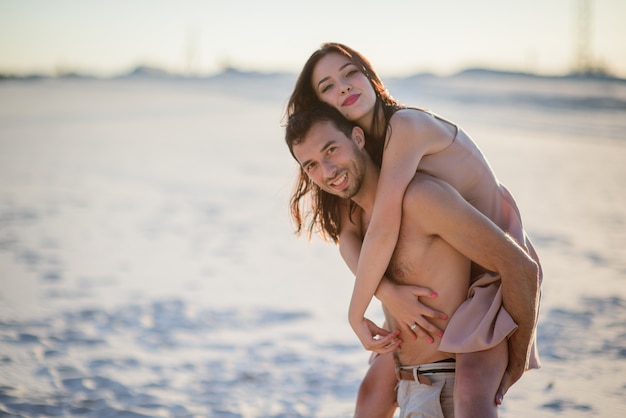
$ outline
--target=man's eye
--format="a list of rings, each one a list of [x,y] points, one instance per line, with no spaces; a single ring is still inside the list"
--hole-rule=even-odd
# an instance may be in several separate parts
[[[310,163],[312,164],[308,164],[305,168],[305,171],[308,172],[310,172],[315,166],[315,164],[314,163]]]

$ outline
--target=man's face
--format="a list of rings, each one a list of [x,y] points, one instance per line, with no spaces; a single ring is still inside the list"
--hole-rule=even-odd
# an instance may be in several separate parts
[[[334,126],[333,122],[323,121],[313,125],[304,139],[301,143],[293,147],[294,154],[309,178],[323,190],[329,193],[348,199],[353,197],[360,189],[365,174],[365,158],[363,148],[363,139],[358,127],[354,130],[352,137],[348,137]]]

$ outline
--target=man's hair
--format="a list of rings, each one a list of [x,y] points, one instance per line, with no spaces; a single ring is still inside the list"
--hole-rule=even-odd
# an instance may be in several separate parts
[[[335,108],[323,102],[319,102],[312,106],[304,109],[289,116],[286,127],[285,136],[285,140],[290,151],[293,157],[296,158],[293,151],[293,146],[301,143],[314,124],[324,122],[331,122],[338,129],[348,137],[350,137],[353,129],[356,125],[344,118],[342,114]]]
[[[295,225],[296,234],[300,234],[306,227],[309,239],[315,231],[325,239],[329,239],[337,244],[341,227],[341,209],[349,207],[351,211],[355,205],[350,201],[324,191],[311,180],[303,168],[299,165],[299,173],[290,202],[290,212]],[[286,127],[285,136],[286,143],[293,157],[297,160],[292,147],[303,142],[306,136],[315,124],[325,122],[330,122],[347,137],[351,137],[353,129],[356,125],[344,118],[338,110],[322,102],[318,102],[317,104],[294,113],[289,116]]]

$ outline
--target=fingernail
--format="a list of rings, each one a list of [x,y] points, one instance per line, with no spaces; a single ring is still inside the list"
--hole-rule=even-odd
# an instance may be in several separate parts
[[[431,343],[435,342],[434,341],[432,338],[428,338],[428,342]]]
[[[434,298],[438,297],[438,294],[436,292],[432,292],[431,296]]]
[[[448,318],[448,316],[444,314],[444,316],[443,314],[441,318],[444,320],[447,320]]]
[[[443,332],[439,332],[439,337],[443,337],[444,333]]]

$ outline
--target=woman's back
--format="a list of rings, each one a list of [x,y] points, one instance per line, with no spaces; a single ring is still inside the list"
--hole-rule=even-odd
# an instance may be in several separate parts
[[[511,226],[510,216],[520,216],[510,212],[512,208],[517,212],[516,205],[510,194],[499,182],[495,174],[479,148],[467,134],[456,125],[434,114],[420,110],[415,110],[428,113],[440,123],[452,125],[456,127],[456,134],[452,142],[444,149],[436,153],[425,155],[419,163],[418,170],[443,180],[451,185],[470,203],[502,229],[512,234],[517,239],[523,239],[523,231],[508,231]]]

